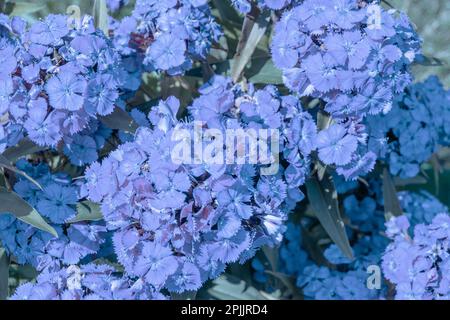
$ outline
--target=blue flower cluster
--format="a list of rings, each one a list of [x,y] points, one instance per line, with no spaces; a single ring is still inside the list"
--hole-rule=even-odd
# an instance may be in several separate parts
[[[107,141],[111,136],[112,130],[106,127],[99,121],[94,119],[90,121],[87,127],[78,133],[64,139],[63,153],[69,158],[71,164],[81,167],[85,165],[90,164],[97,160],[99,156],[99,151],[105,146]]]
[[[309,96],[323,99],[326,103],[325,110],[337,118],[355,117],[360,118],[368,114],[376,114],[389,111],[392,104],[393,95],[402,91],[412,81],[408,66],[413,62],[420,49],[420,42],[406,15],[393,13],[385,10],[376,3],[369,4],[355,0],[306,0],[291,10],[285,12],[275,27],[275,32],[271,46],[273,62],[283,71],[284,81],[287,87],[303,96]]]
[[[0,54],[3,67],[0,73],[0,112],[5,120],[2,125],[2,148],[16,144],[25,134],[38,145],[54,147],[63,140],[67,140],[68,149],[73,140],[80,146],[80,137],[74,136],[84,130],[91,130],[97,126],[96,117],[112,113],[122,92],[136,89],[135,84],[129,80],[129,75],[118,52],[104,34],[94,28],[92,19],[86,17],[80,26],[68,24],[67,17],[60,15],[50,15],[43,20],[34,23],[28,27],[24,21],[17,17],[10,19],[3,15],[0,19]],[[91,154],[83,162],[88,162],[95,157]],[[87,148],[93,147],[92,141],[88,141]],[[75,158],[74,163],[81,162]]]
[[[45,217],[58,234],[58,238],[22,222],[9,214],[0,214],[0,243],[14,259],[18,264],[31,264],[39,273],[35,283],[29,282],[19,286],[11,299],[30,300],[60,300],[112,300],[165,299],[166,297],[141,281],[123,276],[114,268],[108,265],[101,265],[92,263],[82,264],[102,257],[102,246],[107,238],[107,229],[102,223],[92,222],[69,223],[76,214],[76,206],[79,196],[79,185],[70,181],[70,177],[64,174],[53,174],[49,172],[49,168],[46,164],[33,165],[21,159],[16,166],[32,177],[43,186],[42,190],[25,178],[21,178],[14,186],[14,190],[30,204],[36,207],[41,215]]]
[[[18,287],[11,299],[14,300],[151,300],[156,299],[160,301],[167,298],[147,287],[138,281],[134,282],[128,279],[115,276],[116,270],[109,265],[95,264],[91,263],[86,265],[71,265],[55,270],[45,270],[37,276],[36,283],[28,282]]]
[[[392,219],[386,223],[387,230],[387,234],[392,240],[383,256],[383,270],[385,277],[396,286],[396,299],[417,299],[426,300],[435,299],[440,300],[444,299],[446,300],[450,299],[450,252],[449,248],[450,244],[450,216],[446,213],[440,213],[435,216],[430,224],[417,224],[414,228],[414,233],[412,237],[408,231],[410,225],[407,217],[403,215]]]
[[[383,283],[380,289],[368,289],[367,284],[367,267],[371,265],[378,265],[382,254],[388,243],[388,239],[380,234],[384,227],[384,216],[380,185],[379,181],[371,179],[369,188],[358,187],[365,190],[367,195],[358,200],[353,194],[346,197],[343,202],[344,212],[349,220],[347,230],[355,257],[353,260],[346,258],[335,244],[328,246],[324,252],[325,261],[318,262],[317,257],[313,259],[304,249],[302,238],[302,228],[308,228],[311,223],[308,219],[302,219],[302,225],[288,223],[284,241],[280,249],[280,272],[296,278],[296,283],[306,299],[333,300],[366,299],[379,299],[384,297],[386,289]],[[256,280],[265,280],[263,264],[255,258],[252,264],[256,271]]]
[[[297,284],[302,290],[305,296],[311,299],[356,300],[379,299],[384,297],[386,289],[382,282],[380,288],[368,288],[367,283],[368,277],[367,268],[371,265],[379,265],[380,257],[388,241],[380,234],[383,229],[384,215],[381,199],[377,196],[380,192],[378,181],[370,181],[369,194],[359,200],[353,195],[347,196],[343,202],[345,215],[350,219],[347,229],[355,258],[351,260],[345,257],[335,244],[331,245],[324,251],[324,255],[330,265],[319,265],[309,262],[298,276]]]
[[[19,264],[30,264],[40,271],[48,269],[52,271],[64,265],[75,264],[79,262],[86,256],[97,253],[104,240],[106,228],[99,223],[91,224],[85,222],[73,223],[66,223],[76,215],[76,206],[79,196],[79,187],[65,174],[60,173],[54,174],[50,173],[48,165],[40,164],[35,166],[23,160],[18,163],[18,167],[36,180],[42,186],[43,190],[24,178],[20,178],[14,186],[14,191],[30,204],[38,210],[41,215],[47,219],[58,234],[58,239],[51,235],[16,219],[13,215],[7,214],[0,215],[0,241],[10,255],[12,255]]]
[[[381,282],[381,289],[368,289],[367,284],[369,266],[382,266],[385,277],[395,285],[397,299],[448,299],[449,282],[447,278],[449,253],[448,245],[449,209],[428,193],[400,192],[398,196],[405,215],[391,219],[385,226],[385,220],[380,180],[369,180],[369,186],[347,190],[343,203],[344,212],[347,218],[347,232],[351,241],[355,258],[351,260],[345,257],[334,243],[323,252],[327,262],[316,263],[304,249],[301,230],[311,223],[308,219],[302,219],[302,225],[288,223],[284,240],[280,249],[279,271],[286,275],[296,277],[298,285],[306,299],[384,299],[389,297],[386,284]],[[267,275],[261,259],[254,258],[252,262],[255,280],[263,283],[267,283]],[[414,230],[415,238],[411,239],[407,233]],[[354,194],[366,194],[360,198]],[[386,235],[394,241],[390,244]]]
[[[320,131],[317,137],[317,149],[319,158],[324,164],[334,166],[338,174],[343,176],[346,180],[353,180],[368,173],[374,168],[377,157],[375,153],[370,150],[367,141],[366,127],[352,120],[346,119],[345,121],[332,123],[329,127]]]
[[[196,164],[174,162],[173,157],[179,138],[196,140],[195,124],[202,123],[201,133],[205,135],[200,143],[205,151],[215,143],[219,143],[217,149],[209,149],[212,154],[223,148],[224,144],[207,135],[212,132],[224,134],[230,130],[244,130],[292,126],[301,132],[302,128],[314,124],[307,113],[303,112],[297,99],[290,97],[279,97],[274,87],[245,94],[227,78],[215,77],[212,81],[200,89],[201,95],[189,108],[189,117],[184,121],[179,121],[176,116],[179,111],[179,102],[174,97],[162,102],[149,113],[151,128],[140,127],[133,142],[123,144],[100,164],[95,162],[86,172],[86,192],[91,200],[101,203],[103,213],[109,229],[115,230],[114,239],[115,250],[119,260],[129,275],[143,278],[157,290],[164,287],[172,292],[198,289],[205,280],[219,276],[229,262],[244,261],[252,256],[257,248],[264,244],[273,245],[281,240],[287,215],[304,196],[298,188],[304,181],[307,170],[308,157],[311,152],[308,135],[289,135],[278,138],[288,166],[282,167],[272,175],[259,175],[266,165],[219,161],[211,164],[202,160]],[[238,146],[232,157],[246,146]],[[176,137],[179,132],[187,132],[187,136]]]
[[[276,66],[282,70],[284,82],[287,87],[301,96],[320,98],[323,102],[323,108],[333,118],[333,123],[319,134],[317,144],[320,160],[326,164],[335,166],[338,173],[348,179],[352,180],[371,171],[377,159],[377,153],[367,141],[368,135],[366,126],[361,120],[368,115],[386,113],[391,109],[394,95],[402,91],[411,81],[409,66],[420,52],[420,41],[405,15],[386,11],[375,3],[369,5],[355,0],[322,0],[318,1],[306,0],[294,8],[285,12],[280,20],[276,25],[271,47],[273,60]]]
[[[448,208],[432,195],[426,191],[421,191],[416,193],[416,192],[403,191],[398,193],[399,200],[404,212],[404,215],[407,217],[412,228],[409,231],[413,231],[414,226],[421,223],[426,224],[430,224],[435,216],[440,213],[445,213],[450,214]]]
[[[419,173],[421,164],[425,162],[442,146],[450,146],[450,130],[446,120],[450,118],[450,90],[445,90],[437,77],[432,76],[423,82],[414,84],[407,87],[403,94],[396,95],[393,108],[389,115],[370,117],[367,120],[370,133],[369,147],[388,163],[392,174],[405,178],[414,177]]]
[[[138,65],[143,63],[147,71],[167,71],[170,75],[180,74],[192,67],[193,61],[205,60],[213,42],[217,41],[222,34],[221,29],[212,16],[206,0],[168,0],[164,1],[152,0],[137,0],[135,7],[131,15],[119,21],[112,20],[111,26],[115,47],[120,49],[124,56],[134,59]]]

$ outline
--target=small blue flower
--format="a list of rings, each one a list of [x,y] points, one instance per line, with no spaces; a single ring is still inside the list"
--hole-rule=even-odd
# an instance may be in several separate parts
[[[77,194],[76,188],[68,186],[62,186],[59,184],[53,183],[46,186],[42,195],[37,202],[37,208],[41,214],[49,218],[52,222],[61,224],[70,218],[74,216],[76,212],[75,207],[78,199]]]
[[[77,134],[72,138],[70,143],[66,143],[64,147],[64,152],[69,158],[72,164],[79,166],[81,166],[92,163],[98,159],[97,145],[94,139],[89,136]]]
[[[62,71],[57,74],[48,81],[45,88],[49,96],[51,106],[57,109],[63,109],[73,111],[81,109],[83,105],[85,92],[87,84],[83,77],[74,73],[74,71],[69,69],[69,70]]]
[[[342,125],[334,124],[328,128],[319,132],[317,139],[318,150],[320,159],[326,164],[346,165],[351,161],[353,153],[357,150],[357,140],[355,136],[350,135]]]
[[[174,36],[170,34],[165,34],[156,39],[156,41],[150,46],[149,51],[149,56],[151,60],[156,66],[158,69],[167,70],[177,67],[183,64],[185,60],[186,45],[185,41]]]

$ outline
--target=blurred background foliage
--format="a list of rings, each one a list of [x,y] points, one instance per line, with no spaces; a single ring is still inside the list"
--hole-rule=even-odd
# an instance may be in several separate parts
[[[426,56],[437,58],[442,62],[442,65],[433,67],[421,66],[416,66],[415,73],[418,81],[422,81],[430,75],[437,74],[448,89],[450,86],[450,50],[447,49],[450,42],[450,1],[446,0],[389,0],[385,2],[395,8],[406,12],[410,18],[415,24],[419,33],[424,40],[423,49]],[[66,13],[67,9],[70,5],[78,5],[81,9],[82,13],[91,13],[94,0],[59,0],[55,1],[47,0],[0,0],[0,7],[11,7],[14,2],[11,14],[23,17],[28,21],[32,21],[46,16],[50,13]],[[237,23],[241,17],[236,14],[228,17],[227,21],[220,21],[227,27],[235,27],[239,30],[241,26]],[[217,15],[226,5],[227,0],[211,0]],[[135,2],[131,0],[129,4],[118,13],[116,18],[130,14]],[[227,36],[237,37],[239,35],[234,33],[232,28],[228,28],[227,32]]]
[[[406,12],[417,28],[419,34],[423,40],[423,51],[426,56],[437,58],[441,61],[442,65],[436,66],[429,66],[415,65],[413,70],[417,82],[424,81],[429,75],[437,75],[445,86],[450,89],[450,1],[446,0],[389,0],[389,3],[395,8]],[[426,177],[426,183],[409,185],[403,189],[416,190],[425,189],[438,197],[445,205],[450,206],[450,149],[444,148],[439,151],[436,159],[433,160],[423,166],[422,176]],[[448,125],[450,125],[450,119],[448,119]]]
[[[450,40],[450,1],[446,0],[389,0],[388,2],[395,8],[405,11],[415,24],[420,35],[423,39],[423,50],[425,55],[435,57],[442,61],[443,66],[431,67],[418,66],[414,69],[418,81],[422,81],[433,73],[438,76],[448,89],[450,86],[450,52],[449,48]]]

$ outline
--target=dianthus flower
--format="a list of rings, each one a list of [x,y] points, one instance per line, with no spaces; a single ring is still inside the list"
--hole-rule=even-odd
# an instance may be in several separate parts
[[[10,300],[140,300],[165,299],[165,296],[155,291],[151,287],[143,285],[139,280],[134,282],[129,279],[118,277],[114,268],[108,265],[96,264],[91,263],[86,265],[72,265],[54,270],[46,270],[38,275],[35,283],[30,282],[20,285],[12,296]]]
[[[47,219],[58,234],[58,238],[54,238],[52,235],[20,221],[10,214],[0,214],[0,241],[10,255],[14,256],[19,264],[31,264],[39,271],[58,268],[63,265],[76,264],[88,255],[96,254],[104,240],[106,229],[101,223],[95,223],[89,224],[85,222],[69,223],[67,222],[76,215],[76,207],[79,197],[79,186],[73,183],[67,175],[59,173],[55,174],[50,173],[48,166],[43,164],[34,166],[22,160],[16,165],[22,170],[39,182],[43,190],[24,178],[20,178],[14,186],[14,191],[32,206],[36,208],[43,217]]]
[[[131,15],[119,21],[113,20],[111,26],[115,46],[121,49],[123,55],[143,63],[147,70],[166,71],[170,74],[180,74],[192,67],[193,61],[205,60],[213,43],[217,41],[222,34],[218,25],[214,20],[208,6],[204,0],[172,0],[168,1],[146,0],[137,0],[135,7]]]
[[[395,285],[396,293],[396,299],[413,299],[428,300],[432,299],[441,300],[450,298],[450,279],[449,275],[450,259],[449,241],[450,237],[450,216],[446,213],[440,213],[435,216],[430,224],[417,224],[414,228],[414,234],[410,236],[408,230],[410,226],[407,216],[396,217],[387,222],[387,233],[392,241],[387,248],[383,256],[383,261],[382,265],[384,274],[389,281]]]
[[[129,90],[136,90],[136,85],[128,79],[129,74],[122,61],[121,56],[102,32],[94,29],[92,19],[86,16],[80,26],[69,25],[67,17],[60,15],[50,15],[43,20],[35,22],[29,26],[18,17],[0,20],[3,34],[0,40],[0,59],[7,59],[8,67],[0,72],[0,111],[5,120],[2,124],[2,131],[10,137],[7,145],[14,145],[21,137],[27,136],[38,145],[54,147],[64,139],[74,138],[75,143],[81,138],[72,136],[87,128],[90,122],[98,116],[112,113],[119,99],[119,94]],[[91,154],[85,157],[85,162],[95,157]],[[77,159],[72,162],[84,162]]]
[[[188,108],[190,115],[183,121],[178,120],[179,102],[174,97],[161,102],[149,113],[150,127],[141,127],[133,140],[122,145],[101,163],[95,163],[87,169],[85,191],[92,201],[101,203],[102,211],[108,228],[114,231],[114,245],[118,259],[130,277],[140,277],[157,289],[165,288],[172,292],[179,292],[198,289],[205,280],[219,276],[228,263],[248,260],[261,245],[274,245],[281,240],[287,215],[303,197],[298,187],[303,183],[308,170],[309,156],[311,152],[311,139],[315,139],[315,128],[304,129],[310,123],[315,124],[308,114],[303,111],[297,99],[293,97],[280,97],[274,86],[245,94],[227,78],[215,77],[212,81],[200,89],[201,96]],[[281,130],[278,141],[285,164],[269,175],[260,174],[268,162],[238,162],[238,157],[231,162],[219,158],[225,143],[219,138],[234,130],[253,132],[262,129]],[[173,154],[178,155],[180,141],[199,143],[204,155],[210,155],[216,162],[203,161],[194,150],[193,162],[174,162]],[[233,156],[246,149],[245,157],[251,153],[252,148],[241,141],[233,152]],[[297,135],[292,135],[291,126],[299,130]],[[191,146],[183,150],[190,154]],[[203,139],[198,140],[199,132]],[[309,134],[302,134],[303,129]],[[265,158],[259,154],[258,159]]]
[[[283,71],[284,82],[287,87],[303,96],[319,97],[326,102],[325,110],[335,118],[352,116],[363,117],[368,114],[375,114],[388,111],[391,107],[393,95],[400,92],[412,81],[408,67],[419,53],[420,42],[410,23],[405,15],[385,10],[375,3],[369,5],[367,2],[354,0],[306,0],[289,11],[284,12],[282,17],[275,27],[275,32],[271,47],[274,64]]]
[[[450,130],[448,125],[445,121],[450,118],[450,90],[445,90],[437,77],[432,76],[423,82],[408,86],[404,92],[395,98],[393,109],[387,115],[371,117],[367,119],[369,131],[369,148],[375,152],[380,158],[384,158],[388,164],[392,174],[405,178],[415,177],[419,172],[421,164],[425,162],[442,146],[450,146]]]

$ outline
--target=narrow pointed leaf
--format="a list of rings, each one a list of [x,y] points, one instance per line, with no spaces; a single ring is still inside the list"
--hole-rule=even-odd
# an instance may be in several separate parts
[[[219,300],[268,300],[265,296],[261,295],[259,291],[255,288],[251,286],[246,282],[236,277],[229,275],[223,275],[218,278],[212,282],[212,287],[207,290],[207,293],[212,297]]]
[[[17,174],[21,175],[37,186],[38,188],[42,190],[42,186],[34,179],[28,175],[28,174],[23,171],[18,169],[12,165],[10,161],[2,155],[0,155],[0,167],[6,168],[7,169]]]
[[[398,177],[395,177],[393,178],[394,184],[396,187],[402,187],[410,185],[425,184],[427,183],[427,179],[422,176],[417,176],[415,177],[403,179]]]
[[[13,146],[7,148],[3,154],[3,156],[9,160],[10,162],[14,162],[23,157],[27,155],[42,151],[46,149],[46,147],[39,146],[37,145],[29,139],[27,138],[23,138],[17,145]]]
[[[259,58],[251,59],[251,65],[245,72],[248,76],[248,80],[253,83],[270,84],[276,85],[283,83],[282,76],[282,72],[277,68],[275,66],[272,59],[269,57],[265,57],[263,58]]]
[[[430,57],[423,55],[419,55],[421,56],[416,57],[415,63],[420,65],[427,66],[441,66],[445,65],[445,62],[444,62],[438,58],[434,57]]]
[[[289,276],[285,274],[279,272],[267,270],[265,272],[280,280],[283,284],[290,292],[293,296],[293,300],[298,300],[302,298],[302,296],[299,289],[296,284],[296,278],[292,276]]]
[[[213,3],[215,8],[217,8],[220,17],[222,21],[231,21],[236,23],[240,23],[241,19],[242,19],[233,7],[229,1],[219,0],[212,0],[212,4]]]
[[[77,204],[77,213],[76,217],[67,222],[70,223],[75,223],[85,221],[98,221],[103,219],[102,213],[99,205],[90,201],[84,201]]]
[[[383,184],[382,191],[383,189],[384,207],[386,220],[388,220],[394,216],[399,216],[403,214],[401,206],[397,196],[397,193],[393,179],[389,172],[387,168],[384,168],[383,173]]]
[[[109,32],[108,17],[108,11],[107,7],[106,0],[95,0],[94,4],[93,13],[94,20],[96,28],[103,31],[106,36],[108,36]]]
[[[262,250],[269,263],[271,267],[272,271],[274,271],[278,270],[279,251],[278,248],[274,247],[264,246],[263,245]]]
[[[231,64],[231,73],[233,81],[237,83],[240,78],[244,69],[250,60],[258,44],[266,32],[270,19],[270,11],[266,10],[259,12],[259,9],[255,9],[245,17],[241,35],[236,52]]]
[[[8,191],[6,188],[0,187],[0,214],[11,213],[18,219],[24,222],[41,230],[49,233],[56,237],[58,237],[56,230],[45,221],[36,209],[35,209],[17,194],[18,193]]]
[[[438,195],[439,195],[440,191],[440,187],[439,189],[440,183],[440,175],[442,172],[442,168],[438,157],[437,154],[433,154],[433,155],[431,158],[431,163],[433,170],[434,176],[435,194]]]
[[[100,121],[105,125],[111,129],[115,129],[122,130],[128,132],[134,133],[139,126],[127,112],[117,106],[112,113],[106,116],[101,116]]]
[[[4,300],[7,299],[8,295],[8,287],[9,273],[10,259],[6,252],[3,248],[0,248],[0,300]]]
[[[353,255],[345,229],[345,226],[340,214],[339,210],[337,192],[335,189],[334,184],[330,175],[325,174],[323,179],[319,182],[316,176],[306,181],[307,194],[312,207],[318,219],[330,237],[348,258],[353,258]]]

